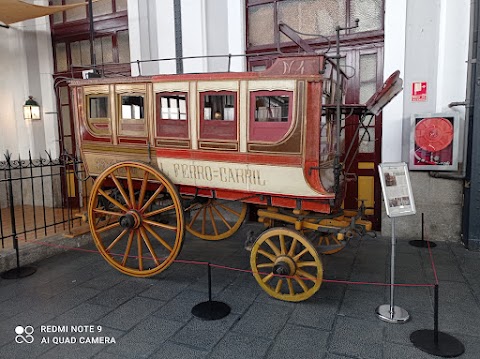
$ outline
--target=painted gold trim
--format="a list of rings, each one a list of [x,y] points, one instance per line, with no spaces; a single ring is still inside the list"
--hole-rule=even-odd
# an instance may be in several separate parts
[[[85,86],[83,87],[85,96],[94,95],[108,95],[109,93],[109,86],[108,84],[106,85],[99,85]]]
[[[200,120],[198,115],[199,111],[197,100],[197,84],[194,80],[190,84],[190,91],[188,95],[189,97],[189,118],[191,119],[189,122],[190,130],[190,134],[192,143],[191,144],[192,150],[198,149],[198,138],[200,131],[199,132]]]
[[[199,148],[202,149],[225,150],[236,151],[238,150],[238,144],[236,143],[224,143],[218,142],[200,141],[199,144]]]
[[[233,91],[238,92],[239,88],[239,81],[237,80],[228,80],[224,81],[199,81],[197,85],[197,92],[216,91]]]
[[[268,80],[252,80],[248,81],[248,91],[279,91],[283,90],[288,91],[295,91],[296,85],[296,80],[292,79],[293,80],[286,80],[270,79]]]
[[[238,136],[239,140],[240,152],[247,152],[247,143],[249,127],[250,108],[249,104],[250,100],[248,89],[248,82],[244,80],[240,82],[239,101],[239,106],[238,113],[239,111],[238,132],[239,130]]]
[[[180,140],[168,139],[156,139],[155,145],[159,147],[170,148],[190,148],[190,141],[188,140],[183,140],[185,141]]]
[[[182,82],[163,82],[153,83],[153,91],[154,93],[165,92],[189,92],[190,83],[188,81],[184,81]]]

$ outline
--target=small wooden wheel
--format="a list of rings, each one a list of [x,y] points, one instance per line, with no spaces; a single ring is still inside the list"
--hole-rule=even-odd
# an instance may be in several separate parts
[[[88,218],[92,236],[98,249],[107,262],[115,268],[125,274],[138,277],[148,277],[163,271],[172,263],[180,251],[184,236],[184,221],[182,204],[175,186],[161,173],[155,169],[145,164],[134,162],[123,162],[113,165],[106,169],[94,182],[90,196],[88,210]],[[113,218],[106,222],[100,219],[106,217]],[[104,206],[107,201],[109,206]]]
[[[344,247],[345,249],[346,244],[345,240],[339,240],[335,234],[326,234],[324,235],[320,235],[319,239],[318,240],[317,251],[322,254],[328,255],[337,253],[343,249]]]
[[[323,279],[323,269],[322,264],[314,247],[305,237],[298,232],[289,228],[277,227],[263,232],[258,238],[251,251],[250,262],[254,277],[260,285],[270,296],[282,300],[296,302],[308,299],[319,289]]]
[[[194,235],[205,240],[221,240],[227,238],[235,233],[239,228],[245,219],[247,211],[247,204],[230,201],[229,202],[207,198],[199,198],[199,201],[192,204],[185,210],[190,212],[190,217],[189,221],[186,225],[187,230]]]

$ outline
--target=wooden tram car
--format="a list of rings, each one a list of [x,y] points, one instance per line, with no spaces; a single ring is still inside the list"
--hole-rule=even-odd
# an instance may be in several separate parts
[[[268,294],[281,300],[296,301],[307,299],[317,291],[322,282],[323,271],[319,253],[332,253],[344,247],[344,239],[356,231],[363,233],[371,229],[371,223],[362,219],[361,213],[343,211],[341,207],[344,191],[342,171],[335,156],[340,146],[336,118],[338,110],[345,112],[345,106],[339,103],[343,94],[345,75],[324,55],[281,57],[268,69],[262,72],[165,75],[131,78],[111,78],[75,80],[70,83],[76,110],[75,121],[82,156],[87,173],[95,179],[88,206],[88,218],[92,235],[99,250],[108,263],[125,274],[140,277],[151,276],[164,270],[175,260],[182,246],[185,230],[204,240],[218,240],[226,238],[236,232],[246,217],[248,203],[257,205],[259,221],[269,228],[257,238],[251,250],[251,267],[257,281]],[[376,94],[367,106],[356,106],[357,112],[380,107],[378,98],[385,98]],[[397,81],[398,73],[382,90],[381,96]]]

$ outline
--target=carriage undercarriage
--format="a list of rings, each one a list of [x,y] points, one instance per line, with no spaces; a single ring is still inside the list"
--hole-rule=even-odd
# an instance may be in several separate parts
[[[121,272],[130,276],[145,277],[157,274],[168,268],[175,260],[181,249],[186,231],[203,240],[220,240],[230,237],[239,229],[246,217],[248,198],[243,202],[235,202],[212,198],[182,195],[168,177],[153,167],[139,162],[125,161],[110,166],[96,178],[91,193],[88,210],[88,220],[95,244],[108,263]],[[250,259],[251,269],[255,278],[264,291],[273,297],[284,301],[302,301],[312,296],[320,288],[323,278],[323,267],[319,254],[333,254],[344,248],[347,240],[354,236],[364,234],[372,228],[371,222],[362,219],[363,207],[358,212],[346,211],[328,215],[297,209],[289,209],[267,206],[262,206],[257,212],[259,222],[263,223],[265,229],[253,243],[247,243],[251,248]]]

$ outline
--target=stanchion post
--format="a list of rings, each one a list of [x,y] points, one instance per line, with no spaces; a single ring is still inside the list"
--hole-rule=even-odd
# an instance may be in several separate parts
[[[395,226],[395,218],[392,216],[391,221],[392,238],[391,241],[391,255],[390,278],[390,304],[381,305],[376,309],[376,313],[378,318],[389,323],[404,323],[409,320],[409,313],[404,309],[400,307],[394,305],[394,296],[395,274],[395,253],[396,249]]]
[[[211,265],[209,261],[207,264],[208,297],[208,301],[200,303],[196,305],[192,308],[191,313],[195,316],[201,319],[208,320],[216,320],[221,319],[225,317],[230,313],[231,309],[228,305],[222,302],[212,301],[211,278]]]
[[[210,262],[207,263],[208,271],[208,294],[209,302],[212,302],[212,298],[211,281],[211,266]]]
[[[439,338],[439,334],[438,315],[438,308],[439,302],[438,297],[439,299],[438,292],[438,283],[436,283],[434,289],[434,342],[436,346],[438,346]]]
[[[465,350],[464,345],[456,338],[448,334],[439,331],[439,322],[438,318],[439,308],[439,286],[437,282],[434,288],[434,331],[425,329],[423,330],[418,330],[410,334],[410,340],[416,348],[430,354],[442,357],[451,358],[459,356],[463,354]]]
[[[422,211],[421,216],[421,240],[413,240],[409,241],[409,244],[416,247],[424,248],[428,248],[429,246],[432,248],[436,247],[436,244],[430,241],[426,241],[424,238],[424,214]]]

